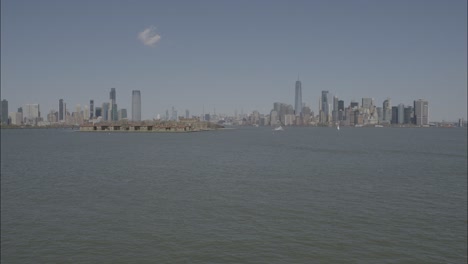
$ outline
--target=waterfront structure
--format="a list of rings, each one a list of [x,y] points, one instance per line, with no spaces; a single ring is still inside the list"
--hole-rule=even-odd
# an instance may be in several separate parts
[[[185,119],[180,122],[167,121],[157,122],[143,123],[139,122],[122,124],[102,123],[92,124],[84,124],[80,126],[80,131],[87,132],[111,132],[115,131],[122,132],[192,132],[209,131],[216,130],[222,128],[222,126],[215,124],[207,122],[201,122],[197,119]]]
[[[414,117],[416,125],[421,126],[428,125],[428,102],[424,100],[420,99],[416,101],[414,101]]]
[[[404,104],[399,104],[398,107],[398,124],[403,124],[404,122],[404,108],[405,110]]]
[[[8,119],[9,115],[8,108],[8,101],[6,99],[2,99],[4,100],[0,101],[1,109],[1,114],[0,119],[2,124],[8,124]]]
[[[133,90],[132,93],[132,121],[141,121],[141,94],[139,90]]]
[[[111,88],[110,97],[110,114],[109,119],[113,121],[117,121],[118,120],[118,116],[116,100],[116,90],[115,88]]]
[[[295,109],[294,109],[296,117],[297,116],[299,116],[301,112],[302,108],[302,88],[301,81],[298,79],[295,84]]]
[[[94,100],[90,100],[90,104],[89,109],[90,113],[89,114],[89,118],[90,120],[94,119]]]

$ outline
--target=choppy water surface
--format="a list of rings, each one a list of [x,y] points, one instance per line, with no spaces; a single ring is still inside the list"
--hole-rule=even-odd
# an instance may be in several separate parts
[[[66,130],[1,130],[1,263],[10,263],[315,263],[467,263],[467,129],[407,128],[343,128],[339,131],[331,128],[292,128],[279,132],[260,127],[188,134],[122,133],[83,133]]]

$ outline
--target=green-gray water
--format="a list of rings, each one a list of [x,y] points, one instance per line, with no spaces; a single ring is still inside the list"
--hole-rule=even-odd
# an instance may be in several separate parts
[[[68,130],[1,130],[1,263],[467,263],[467,129],[407,128],[343,128],[339,131],[331,128],[290,128],[279,132],[260,127],[188,134],[79,133]]]

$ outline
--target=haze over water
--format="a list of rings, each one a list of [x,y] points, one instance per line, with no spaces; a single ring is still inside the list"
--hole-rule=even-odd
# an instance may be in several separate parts
[[[290,128],[276,133],[271,128],[261,127],[197,133],[85,133],[68,130],[1,130],[1,263],[178,263],[183,262],[210,263],[467,263],[467,129],[413,128],[343,128],[339,131],[332,128]]]

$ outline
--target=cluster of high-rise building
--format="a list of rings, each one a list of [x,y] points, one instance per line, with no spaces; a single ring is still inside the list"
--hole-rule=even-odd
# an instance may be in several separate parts
[[[23,125],[31,125],[35,126],[56,124],[79,125],[90,122],[95,122],[106,121],[113,122],[123,120],[128,120],[126,108],[118,109],[116,98],[116,89],[112,87],[109,96],[109,102],[103,102],[101,106],[95,106],[95,102],[91,99],[88,104],[84,105],[82,109],[81,104],[77,104],[74,110],[67,107],[66,103],[63,99],[59,99],[58,106],[58,110],[52,109],[45,117],[41,116],[40,108],[39,104],[26,104],[19,108],[17,112],[8,112],[8,101],[4,99],[1,106],[2,110],[1,119],[2,124]],[[132,93],[132,121],[141,121],[141,94],[139,90],[134,90]]]
[[[295,103],[294,108],[288,104],[275,102],[269,115],[259,118],[257,124],[262,125],[294,125],[298,126],[317,125],[335,125],[348,126],[381,125],[409,125],[426,126],[429,124],[428,113],[428,102],[421,99],[414,101],[413,105],[407,106],[400,104],[392,107],[390,99],[385,100],[381,107],[377,106],[373,98],[362,98],[361,105],[358,102],[350,101],[349,105],[345,107],[345,102],[332,94],[328,91],[322,91],[319,100],[317,117],[311,110],[302,100],[302,83],[298,79],[295,84]],[[256,118],[251,118],[249,122],[257,122]],[[255,116],[253,112],[251,116]]]
[[[414,100],[412,105],[406,105],[402,104],[392,105],[389,98],[383,101],[382,105],[378,106],[373,98],[365,97],[359,102],[352,100],[348,103],[327,91],[321,91],[318,103],[318,111],[316,115],[302,99],[302,84],[299,78],[295,83],[295,95],[294,106],[286,103],[277,102],[273,103],[273,109],[267,114],[263,114],[257,111],[247,114],[235,112],[234,116],[217,114],[215,108],[213,114],[205,113],[204,106],[202,115],[192,117],[202,121],[238,125],[256,125],[275,126],[279,125],[290,126],[331,126],[335,125],[346,126],[387,125],[408,125],[425,126],[429,125],[429,114],[428,101],[420,99]],[[41,114],[39,104],[27,104],[18,108],[17,112],[8,112],[8,101],[4,99],[1,103],[1,114],[0,119],[2,124],[23,125],[41,125],[56,124],[79,125],[92,122],[117,122],[125,120],[129,120],[137,122],[142,120],[141,113],[141,94],[139,90],[132,90],[131,107],[131,120],[127,115],[127,108],[119,109],[117,103],[116,88],[111,88],[108,101],[98,105],[92,100],[82,107],[79,103],[73,110],[69,108],[63,99],[59,99],[58,110],[52,109],[44,118]],[[161,120],[179,121],[180,118],[190,119],[190,110],[185,110],[185,116],[180,116],[173,106],[170,112],[168,108],[164,115],[157,114],[156,119]],[[464,120],[458,122],[464,125]]]

